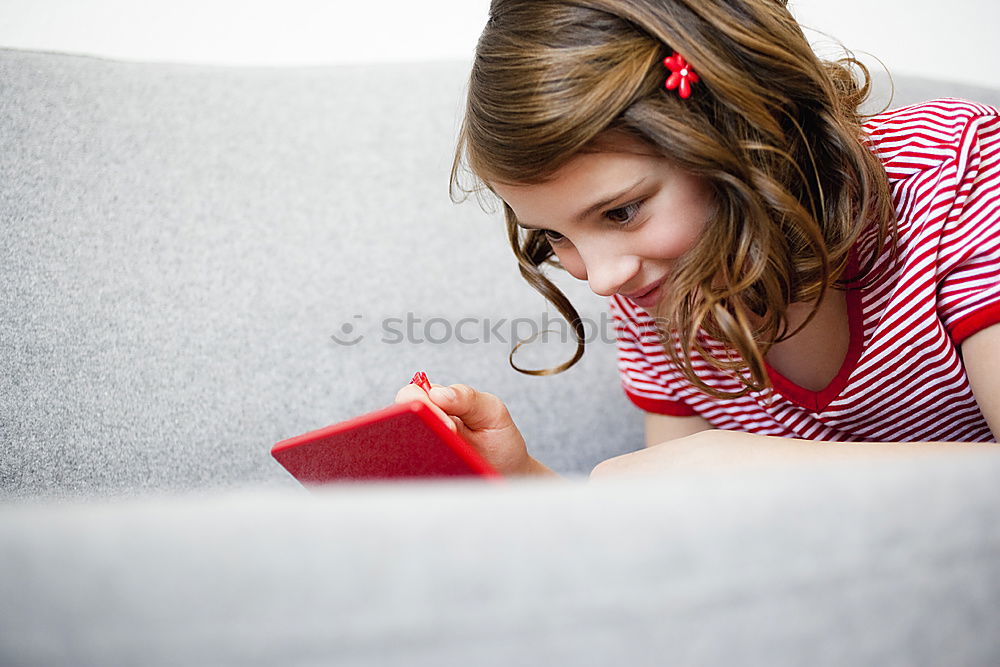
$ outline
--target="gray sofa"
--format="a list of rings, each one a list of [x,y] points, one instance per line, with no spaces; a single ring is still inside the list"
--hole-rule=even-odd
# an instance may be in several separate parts
[[[611,330],[602,301],[565,277],[556,277],[588,320],[592,341],[582,363],[562,376],[521,376],[507,365],[511,342],[559,318],[518,276],[497,213],[449,202],[447,181],[466,68],[464,63],[301,68],[224,68],[126,63],[66,55],[0,49],[0,665],[203,665],[998,664],[1000,654],[1000,458],[987,454],[817,467],[799,466],[590,484],[584,478],[596,462],[641,446],[641,416],[618,389]],[[387,405],[416,369],[440,383],[465,382],[504,397],[536,457],[571,479],[567,482],[518,481],[500,488],[471,482],[344,485],[307,493],[268,456],[276,441]],[[895,104],[951,93],[996,105],[1000,92],[915,80],[897,81]],[[565,336],[556,335],[518,357],[524,365],[553,366],[573,350]]]

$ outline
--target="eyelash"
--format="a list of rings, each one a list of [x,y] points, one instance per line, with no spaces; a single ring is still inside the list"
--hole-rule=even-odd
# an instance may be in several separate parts
[[[543,234],[550,245],[558,245],[566,238],[562,235],[557,233],[550,230],[543,230]]]
[[[643,203],[642,201],[637,201],[605,212],[604,217],[617,224],[624,227],[631,225],[634,221]],[[623,220],[616,220],[611,217],[611,214],[619,212],[629,212],[629,215]]]
[[[638,201],[606,211],[603,215],[604,218],[622,228],[627,228],[633,224],[644,201]],[[566,237],[550,230],[544,230],[544,235],[550,244],[560,244]],[[626,219],[618,220],[611,215],[620,212],[628,212]]]

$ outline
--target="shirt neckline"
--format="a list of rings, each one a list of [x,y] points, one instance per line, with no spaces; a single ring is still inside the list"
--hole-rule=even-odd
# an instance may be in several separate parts
[[[846,386],[851,375],[857,366],[863,351],[863,333],[861,305],[861,291],[856,287],[850,287],[846,290],[847,312],[850,342],[846,355],[837,374],[822,390],[814,391],[803,387],[785,377],[765,360],[765,367],[774,390],[792,402],[802,407],[818,412],[825,410],[834,399],[838,397]]]

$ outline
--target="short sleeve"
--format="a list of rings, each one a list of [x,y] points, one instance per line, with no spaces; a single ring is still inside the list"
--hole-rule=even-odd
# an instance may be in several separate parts
[[[654,321],[645,312],[618,295],[609,298],[610,309],[615,322],[619,373],[623,388],[629,399],[639,408],[648,412],[673,416],[691,416],[697,414],[687,403],[674,395],[669,382],[671,374],[668,359],[663,351]]]
[[[954,343],[958,346],[971,335],[1000,321],[1000,117],[994,114],[972,118],[962,136],[957,155],[957,191],[942,234],[938,262],[938,313]]]

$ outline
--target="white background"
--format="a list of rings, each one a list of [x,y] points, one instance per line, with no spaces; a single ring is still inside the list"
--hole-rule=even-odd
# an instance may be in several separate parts
[[[319,64],[370,61],[418,61],[469,58],[487,14],[488,0],[83,0],[0,0],[0,46],[92,54],[130,60],[262,65]],[[949,78],[961,82],[1000,87],[1000,59],[996,45],[1000,22],[1000,1],[990,0],[791,0],[790,6],[822,54],[831,55],[831,36],[861,55],[864,51],[878,56],[893,73]]]

